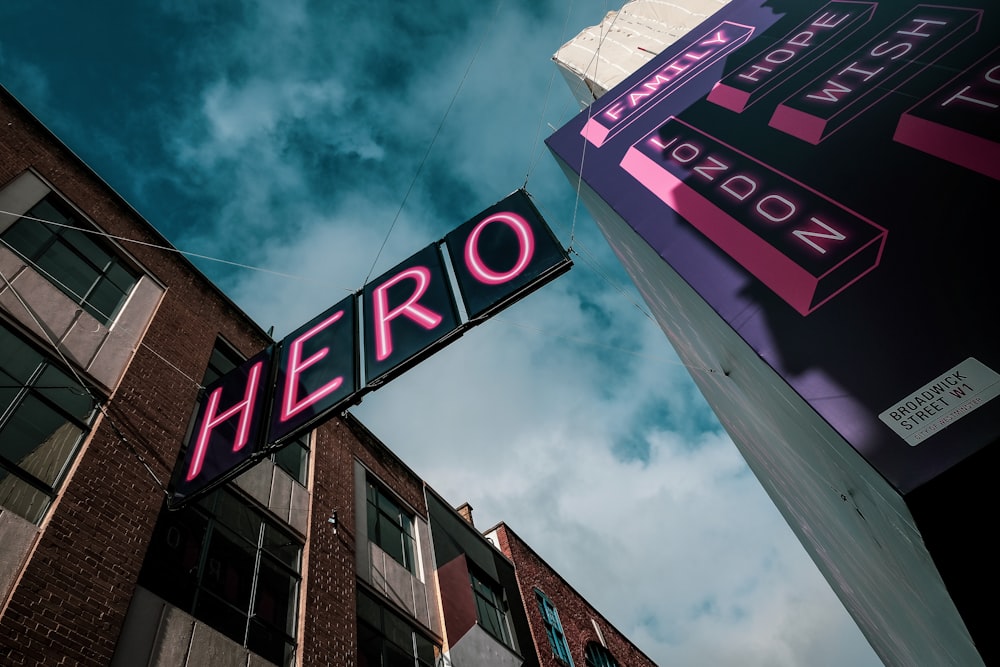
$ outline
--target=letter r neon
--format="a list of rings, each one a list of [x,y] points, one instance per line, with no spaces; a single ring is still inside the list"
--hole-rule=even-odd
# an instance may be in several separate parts
[[[430,283],[431,276],[429,268],[421,266],[414,266],[397,274],[373,290],[374,314],[374,334],[377,360],[382,361],[391,355],[393,347],[392,343],[390,321],[403,314],[427,330],[434,329],[442,320],[441,316],[417,303],[425,293]],[[402,304],[390,310],[388,306],[387,290],[404,279],[412,279],[416,281],[416,288],[410,297]]]
[[[243,399],[224,412],[217,414],[218,407],[221,397],[222,387],[217,388],[210,395],[185,481],[194,480],[201,472],[207,450],[208,443],[212,430],[235,415],[240,415],[232,451],[237,452],[246,445],[263,363],[262,361],[253,365],[249,374]]]

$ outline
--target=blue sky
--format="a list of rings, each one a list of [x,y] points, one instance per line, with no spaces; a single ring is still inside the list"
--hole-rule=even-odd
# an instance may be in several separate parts
[[[638,296],[542,141],[579,110],[549,57],[561,44],[620,5],[591,0],[507,1],[498,3],[277,0],[196,2],[182,0],[37,3],[9,0],[0,5],[0,81],[179,249],[248,266],[193,259],[241,307],[278,338],[524,183],[562,242],[578,252],[575,269],[367,398],[353,412],[435,488],[456,505],[468,500],[482,529],[504,519],[636,644],[662,666],[877,666],[878,660],[739,457]]]

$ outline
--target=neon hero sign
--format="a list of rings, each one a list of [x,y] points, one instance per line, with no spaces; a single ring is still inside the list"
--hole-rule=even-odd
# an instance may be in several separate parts
[[[423,360],[473,327],[569,269],[573,264],[524,191],[517,191],[377,278],[207,387],[196,408],[192,429],[174,475],[169,505],[176,509],[224,483],[272,452],[357,402],[366,394]]]

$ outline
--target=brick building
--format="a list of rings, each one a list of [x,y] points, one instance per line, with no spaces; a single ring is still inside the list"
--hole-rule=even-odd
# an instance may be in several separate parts
[[[232,482],[178,511],[165,507],[170,481],[203,387],[274,341],[6,91],[0,89],[0,663],[7,665],[385,665],[528,666],[552,664],[547,643],[539,644],[534,597],[523,600],[516,573],[517,550],[501,554],[351,414],[326,422],[256,465]],[[622,664],[649,665],[624,638],[601,618],[604,636]],[[547,589],[564,609],[589,608],[567,587]],[[572,664],[615,665],[596,652],[589,663],[575,646]]]
[[[613,667],[619,665],[641,666],[655,664],[622,634],[577,592],[574,587],[545,561],[507,523],[501,523],[485,532],[486,537],[513,563],[535,646],[538,647],[539,667],[562,667],[566,665],[585,665],[597,667]]]

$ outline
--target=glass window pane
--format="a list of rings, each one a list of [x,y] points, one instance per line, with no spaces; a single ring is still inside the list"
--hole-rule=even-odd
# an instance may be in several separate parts
[[[57,235],[64,228],[62,225],[71,224],[65,215],[53,205],[54,197],[51,195],[40,201],[26,213],[26,217],[35,218],[33,221],[25,220],[26,224],[30,222],[36,224],[41,225],[51,230],[52,234]],[[45,225],[41,221],[50,221],[58,225]]]
[[[107,323],[114,319],[120,307],[125,302],[126,294],[120,288],[102,276],[88,295],[85,296],[86,303],[82,304],[85,309],[100,322]]]
[[[90,264],[96,269],[102,272],[111,259],[107,251],[97,245],[93,239],[94,235],[86,233],[78,229],[68,229],[64,228],[61,233],[63,240],[63,245],[73,248]],[[74,220],[71,224],[78,224]]]
[[[585,657],[588,666],[597,667],[618,667],[618,662],[603,645],[591,642],[586,645]]]
[[[378,499],[378,505],[381,510],[396,523],[398,524],[401,511],[396,504],[383,494],[380,493]]]
[[[386,638],[395,645],[402,648],[412,655],[413,647],[413,638],[411,626],[403,619],[391,611],[384,610],[384,627],[383,631]]]
[[[5,413],[12,404],[22,389],[22,383],[0,370],[0,418]]]
[[[306,481],[308,454],[308,450],[304,448],[300,442],[296,441],[282,448],[275,453],[275,464],[290,475],[299,483],[305,485]]]
[[[359,618],[377,628],[381,628],[381,607],[376,600],[361,590],[357,591],[357,605]]]
[[[199,592],[198,600],[193,612],[194,616],[244,646],[247,623],[247,616],[231,607],[204,590]]]
[[[411,572],[415,571],[416,563],[414,556],[414,540],[409,534],[403,534],[402,538],[403,558],[403,565],[407,567]]]
[[[278,665],[291,665],[294,654],[294,645],[287,642],[283,635],[251,619],[247,641],[247,649]]]
[[[219,525],[215,525],[211,535],[201,582],[203,588],[207,588],[227,602],[245,612],[249,610],[255,563],[256,548]]]
[[[33,523],[39,523],[50,503],[51,499],[48,495],[15,476],[2,466],[0,466],[0,506],[6,511],[10,511]]]
[[[414,663],[414,659],[412,655],[412,651],[405,651],[391,644],[385,644],[385,667],[413,667]]]
[[[398,527],[389,523],[382,514],[380,528],[380,539],[378,544],[384,551],[400,564],[406,565],[406,560],[404,554],[402,539],[402,534]]]
[[[380,540],[378,535],[379,527],[379,514],[376,508],[372,504],[368,503],[367,506],[367,528],[369,540],[378,544]]]
[[[207,367],[203,381],[204,386],[208,386],[220,377],[237,367],[242,361],[233,353],[231,353],[221,345],[217,344],[214,348]]]
[[[436,657],[433,643],[420,635],[415,636],[416,651],[419,659],[429,665],[433,664]]]
[[[97,276],[93,268],[77,255],[60,243],[55,243],[46,250],[43,255],[36,260],[37,265],[57,282],[57,286],[66,293],[78,303],[89,291]]]
[[[22,385],[26,383],[42,361],[42,357],[31,347],[25,343],[12,331],[0,325],[0,369],[9,374],[17,385]]]
[[[259,541],[262,522],[260,515],[230,493],[223,492],[219,494],[215,512],[218,520],[223,524],[251,543],[256,547]]]
[[[298,579],[282,567],[264,555],[260,562],[253,616],[258,620],[291,636],[295,635],[294,621],[295,617],[295,607],[297,603]]]
[[[56,404],[66,412],[83,422],[87,421],[91,415],[94,408],[94,401],[91,395],[74,379],[54,366],[49,365],[39,376],[33,387],[41,394]]]
[[[359,623],[358,630],[358,643],[359,667],[381,667],[381,650],[383,641],[376,629],[369,626],[364,623]]]
[[[481,623],[486,630],[496,637],[500,638],[504,638],[503,627],[498,618],[497,610],[480,597],[476,598],[478,616]]]
[[[128,293],[137,281],[137,276],[118,260],[112,257],[111,264],[106,271],[106,278],[115,285],[124,293]]]
[[[301,545],[287,534],[265,523],[265,528],[263,548],[269,554],[275,557],[282,563],[296,572],[300,572],[301,550]]]
[[[162,511],[153,534],[140,577],[140,584],[172,604],[186,611],[190,611],[194,600],[208,520],[193,508],[176,511]]]
[[[11,247],[30,260],[34,260],[41,252],[46,243],[50,241],[53,235],[48,226],[34,220],[20,219],[8,228],[0,237]]]
[[[45,483],[54,486],[70,457],[74,453],[83,431],[77,426],[33,396],[26,396],[0,432],[0,454]]]

